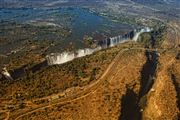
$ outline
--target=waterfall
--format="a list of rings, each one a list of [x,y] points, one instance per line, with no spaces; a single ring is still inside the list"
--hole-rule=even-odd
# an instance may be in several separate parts
[[[9,80],[13,80],[13,78],[12,78],[10,73],[9,73],[5,67],[4,67],[1,73],[2,73],[2,76],[3,74],[5,78]]]
[[[120,43],[124,43],[122,42],[126,41],[130,39],[129,37],[117,36],[115,37],[111,37],[110,40],[110,47],[112,47]]]
[[[69,61],[73,60],[75,57],[74,53],[64,52],[62,53],[51,53],[51,54],[46,56],[47,60],[49,65],[57,64],[61,64],[66,62]]]
[[[131,31],[131,32],[124,35],[114,36],[116,37],[111,37],[107,39],[98,41],[97,46],[98,44],[98,47],[93,49],[90,48],[80,49],[74,52],[70,52],[56,53],[51,53],[51,54],[46,56],[47,62],[48,60],[48,65],[52,65],[65,63],[74,59],[77,58],[92,54],[93,53],[102,49],[109,48],[107,47],[112,47],[116,45],[124,42],[130,40],[137,41],[140,34],[144,33],[145,32],[149,32],[153,30],[147,27],[142,29]]]
[[[99,49],[103,49],[100,47],[98,47],[94,49],[89,48],[81,49],[80,49],[75,52],[71,52],[55,53],[51,53],[51,54],[46,56],[46,58],[48,62],[49,65],[60,64],[65,63],[74,59],[77,58],[92,54],[93,53],[96,51],[101,50]]]
[[[137,41],[140,34],[144,33],[145,32],[150,32],[154,29],[152,29],[148,27],[147,27],[145,28],[144,28],[137,32],[137,30],[135,30],[135,34],[132,40]]]

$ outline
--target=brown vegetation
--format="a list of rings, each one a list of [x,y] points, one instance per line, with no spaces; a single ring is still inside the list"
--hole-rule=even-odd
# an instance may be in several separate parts
[[[104,119],[119,119],[123,118],[128,119],[134,118],[136,119],[140,118],[137,103],[138,97],[138,93],[140,89],[140,77],[141,75],[140,70],[143,64],[144,64],[145,58],[144,51],[142,50],[128,50],[124,52],[123,52],[121,56],[117,59],[115,66],[112,67],[109,71],[104,78],[102,82],[96,89],[92,89],[89,93],[81,96],[76,99],[73,99],[68,102],[65,101],[61,103],[53,105],[50,105],[44,108],[31,113],[21,117],[21,119],[35,119],[43,117],[43,118],[48,119],[64,119],[62,120],[71,119],[77,120],[91,119],[95,120]],[[125,112],[120,113],[122,112],[120,111],[126,111],[127,109],[127,113]],[[129,107],[125,106],[129,104],[130,104]],[[135,110],[138,112],[134,113],[134,111]],[[130,114],[133,113],[135,114]]]
[[[170,51],[162,53],[160,58],[159,59],[159,68],[158,68],[156,81],[148,94],[147,107],[146,107],[144,112],[143,113],[143,118],[149,120],[153,119],[158,120],[177,120],[178,118],[179,111],[178,107],[179,101],[179,83],[180,79],[178,79],[179,73],[179,71],[178,71],[180,67],[178,69],[179,64],[179,60],[176,59],[177,51],[171,50],[173,51]]]
[[[10,120],[45,119],[80,120],[110,120],[108,119],[117,120],[164,120],[179,120],[180,94],[180,51],[178,45],[171,45],[166,40],[168,35],[166,33],[167,31],[160,29],[160,31],[148,34],[148,33],[143,34],[140,42],[143,44],[138,44],[131,42],[122,44],[118,46],[97,52],[91,55],[85,57],[79,58],[61,65],[55,65],[46,67],[38,71],[39,72],[30,73],[25,76],[13,81],[0,81],[0,114],[2,119],[9,118]],[[25,63],[31,63],[28,59],[28,55],[21,59],[25,59]],[[12,62],[11,66],[20,64],[20,62]],[[156,39],[154,46],[149,40]],[[33,58],[36,59],[41,60],[41,56]],[[169,46],[167,50],[166,41]]]

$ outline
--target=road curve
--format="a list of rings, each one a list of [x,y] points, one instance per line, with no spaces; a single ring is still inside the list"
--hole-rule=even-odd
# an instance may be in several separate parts
[[[122,54],[126,51],[131,50],[145,50],[145,48],[131,48],[133,49],[125,48],[127,49],[123,49],[118,53],[114,59],[107,68],[99,79],[90,85],[85,89],[81,92],[78,93],[65,98],[63,98],[53,103],[49,103],[37,108],[27,111],[16,117],[15,120],[19,120],[22,117],[37,111],[40,110],[41,110],[50,106],[58,104],[63,104],[77,100],[85,97],[96,91],[98,88],[104,81],[109,74],[111,74],[111,71],[115,68],[117,64],[116,64],[119,60],[119,58],[121,55]],[[151,48],[150,50],[152,50]]]

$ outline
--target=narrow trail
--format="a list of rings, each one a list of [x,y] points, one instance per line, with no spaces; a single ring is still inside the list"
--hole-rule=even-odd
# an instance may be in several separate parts
[[[9,120],[10,115],[10,111],[2,111],[4,110],[0,111],[0,113],[5,113],[7,115],[5,119],[3,120]]]
[[[9,120],[10,114],[9,110],[7,113],[6,111],[7,115],[7,116],[5,120]]]
[[[47,108],[53,105],[59,104],[63,104],[77,100],[81,99],[95,92],[104,81],[105,78],[106,80],[106,77],[110,75],[114,69],[115,68],[117,67],[117,63],[119,62],[119,58],[124,52],[130,50],[128,49],[122,49],[116,56],[114,59],[105,71],[100,78],[85,89],[83,91],[73,95],[66,98],[63,98],[59,100],[58,101],[53,103],[49,103],[37,108],[27,111],[20,115],[16,115],[18,116],[14,119],[16,120],[20,119],[22,117],[35,112],[39,110],[41,110],[45,108]],[[145,48],[132,48],[134,49],[129,49],[132,50],[145,50]],[[121,70],[126,68],[127,67],[122,67]],[[113,79],[113,76],[115,76],[114,74],[111,79]]]
[[[77,94],[75,94],[69,97],[59,100],[58,102],[44,105],[38,108],[36,108],[32,110],[26,111],[26,113],[24,113],[18,116],[15,120],[17,120],[26,115],[30,114],[39,110],[42,109],[46,108],[50,106],[58,104],[62,104],[74,101],[85,97],[96,91],[99,85],[103,83],[104,79],[109,72],[113,70],[110,69],[112,69],[117,66],[116,65],[115,63],[118,62],[118,59],[121,54],[126,51],[130,49],[124,49],[120,51],[108,67],[100,78],[85,89],[81,92]]]

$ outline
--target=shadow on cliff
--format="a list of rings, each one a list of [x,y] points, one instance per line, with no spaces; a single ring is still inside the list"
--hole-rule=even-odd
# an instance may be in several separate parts
[[[121,104],[121,116],[120,114],[119,120],[140,120],[141,118],[141,114],[140,111],[139,113],[140,109],[138,105],[138,97],[136,93],[132,90],[131,89],[127,89],[126,94],[122,97]]]

